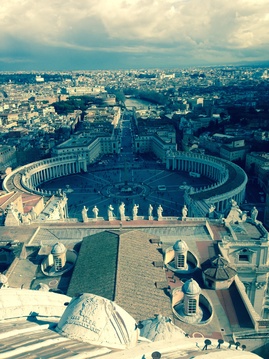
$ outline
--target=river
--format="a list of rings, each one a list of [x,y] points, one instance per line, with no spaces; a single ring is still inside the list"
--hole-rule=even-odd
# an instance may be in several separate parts
[[[156,104],[153,103],[148,101],[135,98],[131,97],[133,98],[126,98],[125,101],[125,106],[130,109],[134,107],[136,107],[138,109],[146,109],[150,106],[151,107],[156,107]]]

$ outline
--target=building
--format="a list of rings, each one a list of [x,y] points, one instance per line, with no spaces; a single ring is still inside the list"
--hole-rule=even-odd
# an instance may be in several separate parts
[[[201,351],[204,338],[209,338],[216,348],[219,339],[224,340],[223,349],[229,349],[229,341],[238,342],[253,350],[264,342],[269,325],[267,306],[269,254],[268,233],[253,213],[252,217],[245,217],[234,203],[224,222],[220,220],[196,219],[188,218],[179,225],[167,220],[164,227],[163,222],[156,221],[155,225],[147,225],[147,221],[134,221],[128,226],[129,222],[125,221],[124,228],[119,229],[119,220],[109,224],[110,229],[105,229],[103,222],[94,228],[89,224],[83,227],[70,223],[63,227],[55,225],[28,226],[21,237],[27,256],[17,258],[16,263],[5,274],[9,288],[21,287],[25,288],[18,294],[26,296],[37,287],[66,293],[69,299],[63,298],[64,303],[69,303],[71,297],[79,299],[81,293],[88,293],[115,302],[139,324],[157,314],[164,318],[170,318],[173,324],[187,334],[191,342],[198,341]],[[72,247],[80,245],[78,256],[70,281],[64,280],[59,277],[56,281],[46,276],[35,275],[41,259],[40,243],[43,249],[50,245],[52,256],[62,257]],[[41,299],[38,307],[30,308],[32,303],[38,299],[36,293],[31,300],[27,299],[27,317],[30,310],[43,316]],[[3,228],[9,237],[17,234],[13,227]],[[60,351],[56,340],[50,350]],[[55,244],[55,237],[62,238],[61,242]],[[165,352],[167,346],[155,347]],[[171,247],[173,256],[168,255]],[[64,307],[58,317],[62,316]],[[198,331],[200,339],[195,336]],[[39,349],[32,347],[30,351]],[[201,311],[207,313],[201,316]],[[73,319],[78,315],[73,313]],[[21,276],[16,275],[20,270]],[[76,339],[71,336],[68,340]]]

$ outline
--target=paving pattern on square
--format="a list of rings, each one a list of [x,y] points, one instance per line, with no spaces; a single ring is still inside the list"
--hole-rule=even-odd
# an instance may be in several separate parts
[[[88,208],[88,217],[93,218],[92,208],[96,205],[99,210],[98,216],[107,220],[107,207],[111,204],[114,209],[114,213],[115,217],[119,217],[119,213],[118,208],[121,202],[125,202],[125,213],[127,217],[132,218],[132,209],[135,204],[139,205],[138,216],[145,216],[147,219],[149,203],[153,206],[153,217],[157,216],[156,210],[160,204],[163,208],[163,216],[181,216],[181,210],[184,203],[184,192],[187,187],[201,187],[209,184],[210,180],[206,178],[193,179],[185,172],[169,171],[164,168],[154,168],[152,163],[146,168],[141,168],[136,164],[137,168],[129,167],[127,175],[124,167],[120,168],[101,166],[92,167],[87,173],[74,174],[49,181],[40,187],[47,190],[56,190],[60,189],[66,192],[68,198],[69,218],[77,218],[81,221],[81,211],[84,205]],[[159,190],[159,185],[166,190]]]

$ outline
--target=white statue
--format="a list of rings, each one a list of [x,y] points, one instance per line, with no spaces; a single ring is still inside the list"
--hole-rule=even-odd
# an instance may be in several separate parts
[[[254,206],[251,211],[251,219],[255,222],[257,220],[258,212],[257,208]]]
[[[120,207],[119,205],[119,210],[121,219],[124,219],[125,215],[125,206],[124,202],[121,202]]]
[[[92,210],[93,214],[94,212],[94,217],[97,218],[98,218],[99,209],[96,207],[96,204]]]
[[[161,205],[159,205],[157,209],[158,220],[162,218],[162,215],[163,209]]]
[[[82,218],[83,222],[88,222],[88,215],[87,217],[88,208],[86,208],[85,204],[82,210]]]
[[[61,200],[58,202],[58,206],[59,214],[60,219],[62,219],[66,217],[66,206],[68,199],[65,192],[63,192],[61,196]]]
[[[25,213],[21,215],[21,219],[23,224],[30,224],[31,222],[31,214],[29,213]]]
[[[231,201],[231,206],[235,208],[239,208],[238,204],[236,203],[238,202],[233,199],[231,199],[230,203]]]
[[[150,203],[149,205],[148,212],[148,216],[151,217],[152,217],[153,209],[153,207]]]
[[[208,210],[208,217],[211,219],[215,218],[214,217],[214,212],[216,208],[216,206],[212,204],[211,204]]]
[[[137,217],[139,205],[135,204],[134,203],[133,210],[133,217]]]
[[[215,211],[216,207],[215,205],[211,204],[209,208],[209,213],[213,213]]]
[[[37,215],[35,211],[34,207],[32,207],[30,211],[31,217],[32,220],[36,220],[37,216]]]
[[[247,211],[243,211],[242,214],[241,218],[243,222],[246,222],[247,218]]]
[[[186,205],[185,203],[182,209],[182,218],[186,218],[187,217],[188,209]]]
[[[110,204],[108,207],[108,219],[114,218],[113,217],[113,213],[114,209],[112,205]]]
[[[241,222],[245,220],[243,219],[242,221],[242,217],[243,213],[241,209],[239,207],[237,203],[234,199],[231,199],[231,208],[229,213],[227,217],[226,218],[226,222],[228,223],[232,222],[233,223]]]

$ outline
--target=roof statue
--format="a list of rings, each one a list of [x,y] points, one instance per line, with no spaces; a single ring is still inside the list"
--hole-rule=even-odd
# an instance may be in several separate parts
[[[114,209],[113,206],[110,204],[107,209],[108,216],[108,220],[112,220],[114,216],[114,211],[113,213]]]
[[[187,217],[188,209],[186,205],[185,203],[182,209],[182,218],[186,218]]]
[[[157,209],[158,220],[162,219],[163,215],[162,216],[163,210],[163,209],[161,205],[159,205]]]
[[[121,202],[120,206],[119,207],[120,218],[121,220],[125,220],[125,206],[124,202]]]
[[[94,218],[98,218],[99,209],[98,209],[96,205],[95,205],[93,209],[92,210],[93,214],[94,212]]]
[[[251,211],[251,219],[255,222],[256,222],[258,214],[258,211],[256,207],[254,206]]]
[[[139,205],[135,204],[134,203],[133,210],[133,217],[136,218],[137,217]]]
[[[148,210],[148,216],[151,217],[152,217],[153,211],[153,207],[150,203],[149,205]]]
[[[231,207],[229,212],[225,220],[225,222],[230,223],[230,222],[234,223],[239,222],[244,222],[246,219],[246,213],[241,210],[238,205],[236,201],[232,199],[231,202]]]
[[[83,222],[88,222],[88,218],[87,211],[88,213],[88,208],[84,205],[83,209],[82,210],[82,218]]]

